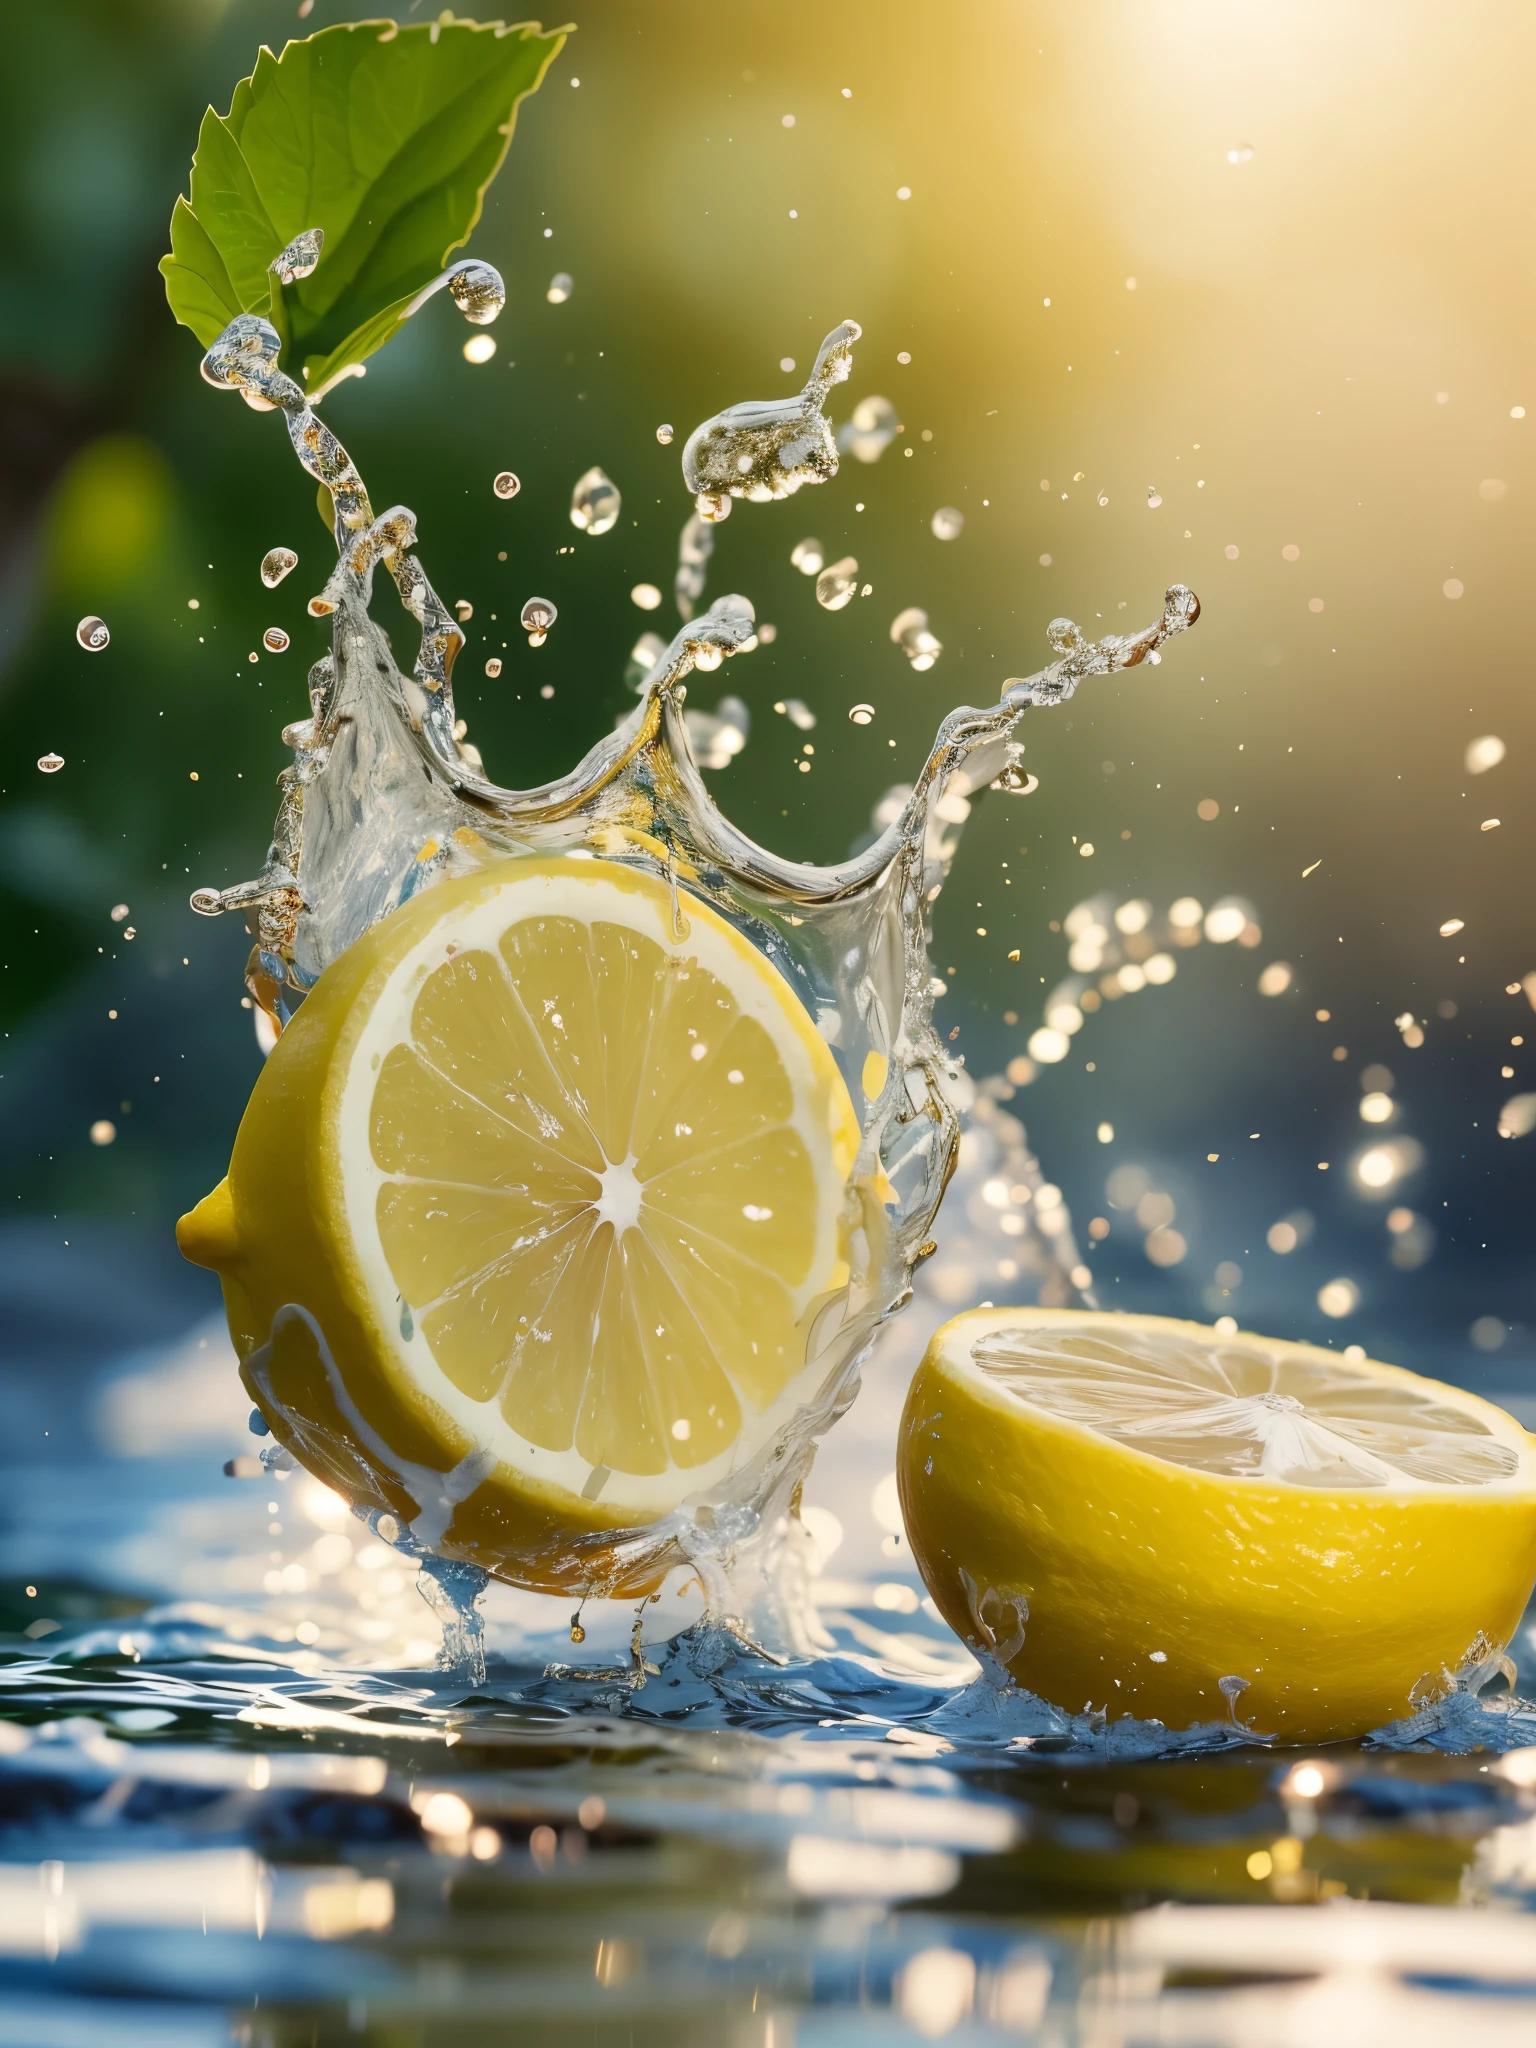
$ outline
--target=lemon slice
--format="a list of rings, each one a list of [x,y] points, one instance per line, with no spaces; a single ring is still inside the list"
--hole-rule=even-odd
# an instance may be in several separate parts
[[[570,1536],[655,1519],[759,1455],[821,1380],[812,1326],[847,1278],[842,1212],[860,1128],[832,1057],[782,978],[720,915],[642,872],[578,856],[514,861],[434,888],[374,928],[322,977],[268,1060],[239,1131],[228,1180],[178,1227],[186,1255],[219,1270],[247,1384],[280,1439],[352,1498],[388,1500],[421,1537],[529,1584],[588,1584],[591,1567],[567,1555]]]
[[[1328,1350],[1159,1318],[1030,1309],[985,1309],[955,1318],[935,1335],[906,1400],[897,1473],[912,1550],[938,1608],[962,1637],[1001,1660],[1021,1684],[1073,1712],[1091,1705],[1182,1726],[1236,1712],[1250,1726],[1295,1742],[1357,1735],[1409,1712],[1413,1689],[1458,1666],[1479,1635],[1502,1645],[1513,1635],[1536,1574],[1536,1443],[1508,1414],[1471,1394],[1374,1361],[1346,1361]]]

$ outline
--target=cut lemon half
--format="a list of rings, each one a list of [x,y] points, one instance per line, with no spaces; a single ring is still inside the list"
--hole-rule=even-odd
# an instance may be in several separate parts
[[[228,1178],[177,1230],[186,1255],[219,1271],[246,1382],[278,1438],[350,1498],[389,1504],[422,1538],[528,1584],[585,1587],[592,1576],[568,1539],[659,1517],[760,1454],[820,1381],[812,1327],[847,1278],[843,1213],[860,1127],[832,1057],[781,977],[718,913],[641,872],[581,856],[513,861],[434,888],[371,930],[324,974],[271,1054],[240,1127]]]
[[[937,1606],[963,1639],[999,1659],[1022,1685],[1074,1713],[1090,1705],[1179,1727],[1236,1714],[1251,1727],[1298,1743],[1358,1735],[1411,1711],[1410,1693],[1456,1669],[1479,1636],[1501,1645],[1512,1637],[1536,1575],[1536,1444],[1511,1416],[1474,1395],[1385,1364],[1347,1361],[1324,1349],[1159,1318],[1033,1309],[984,1309],[955,1318],[936,1333],[909,1392],[899,1437],[898,1482],[913,1553]]]

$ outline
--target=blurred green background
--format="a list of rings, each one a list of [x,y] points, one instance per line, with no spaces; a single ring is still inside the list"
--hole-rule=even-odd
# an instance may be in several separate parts
[[[1036,794],[978,800],[936,922],[942,1024],[979,1078],[1018,1058],[1067,962],[1061,921],[1082,896],[1249,900],[1262,942],[1189,948],[1171,985],[1108,1002],[1011,1103],[1077,1219],[1111,1226],[1090,1254],[1101,1299],[1325,1338],[1520,1394],[1532,1370],[1530,1144],[1497,1136],[1500,1107],[1531,1083],[1528,769],[1533,724],[1525,582],[1536,409],[1529,204],[1536,141],[1524,105],[1536,17],[1516,0],[1464,5],[970,0],[956,6],[598,0],[530,102],[472,243],[510,286],[489,364],[464,361],[465,327],[441,298],[324,407],[381,504],[411,504],[438,590],[476,606],[458,702],[495,778],[522,786],[561,772],[625,709],[624,660],[639,630],[669,631],[685,433],[722,404],[793,388],[838,318],[866,330],[834,416],[870,392],[893,400],[905,430],[879,462],[778,506],[740,506],[720,532],[709,591],[745,590],[779,637],[693,692],[748,700],[752,740],[712,785],[740,825],[785,853],[840,857],[889,783],[914,773],[941,714],[1041,665],[1053,614],[1100,633],[1150,621],[1175,578],[1197,588],[1206,616],[1158,667],[1100,681],[1023,727]],[[55,0],[9,15],[0,144],[8,229],[0,253],[0,1068],[0,1195],[12,1219],[115,1219],[155,1237],[218,1176],[259,1058],[241,989],[244,931],[191,916],[188,891],[257,871],[319,627],[303,613],[329,545],[280,425],[205,387],[155,271],[206,101],[223,108],[259,47],[351,17],[325,0],[301,23],[291,0]],[[1424,1163],[1378,1199],[1354,1179],[1365,1069],[1388,1067],[1394,1138],[1420,1146]],[[1173,1202],[1186,1257],[1159,1268],[1105,1178],[1130,1163]],[[828,615],[788,559],[802,534],[857,557],[874,595]],[[565,516],[575,477],[597,462],[624,492],[620,525],[589,540]],[[887,636],[894,614],[924,606],[945,653],[917,675]],[[535,590],[557,600],[560,624],[536,654],[509,625]],[[819,714],[812,773],[774,702],[794,695]],[[298,549],[300,569],[270,594],[256,566],[274,544]],[[98,613],[112,632],[101,655],[76,646],[76,620]],[[1508,753],[1474,778],[1465,749],[1490,734]],[[1344,1277],[1359,1305],[1329,1319],[1318,1291]],[[270,624],[293,635],[289,654],[249,659]],[[642,579],[670,594],[650,617],[628,595]],[[930,531],[940,505],[965,512],[957,541]],[[1265,1234],[1300,1211],[1296,1248],[1278,1252]],[[1293,969],[1281,996],[1256,988],[1273,961]],[[502,505],[489,480],[509,466],[524,490]]]

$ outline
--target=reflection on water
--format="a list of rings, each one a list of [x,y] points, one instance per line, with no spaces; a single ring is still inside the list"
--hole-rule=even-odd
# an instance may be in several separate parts
[[[1205,1753],[1138,1761],[1108,1731],[994,1694],[928,1608],[906,1553],[888,1475],[905,1378],[962,1270],[1022,1298],[1070,1287],[1071,1236],[1004,1231],[987,1187],[1039,1179],[1023,1129],[987,1092],[975,1104],[950,1205],[953,1233],[806,1489],[815,1643],[784,1666],[697,1631],[697,1592],[671,1583],[630,1658],[631,1608],[594,1601],[584,1611],[591,1679],[546,1675],[572,1649],[563,1605],[496,1586],[487,1601],[488,1678],[473,1691],[434,1665],[438,1628],[401,1561],[304,1473],[268,1474],[254,1459],[227,1342],[195,1275],[142,1245],[87,1232],[68,1249],[32,1229],[0,1237],[10,1443],[0,1546],[0,2043],[72,2044],[568,2043],[801,2048],[925,2042],[1269,2044],[1531,2038],[1536,1989],[1536,1749],[1270,1752],[1212,1730]],[[1423,1742],[1527,1741],[1536,1730],[1462,1695],[1462,1728],[1425,1721]],[[685,1656],[666,1639],[695,1623]]]

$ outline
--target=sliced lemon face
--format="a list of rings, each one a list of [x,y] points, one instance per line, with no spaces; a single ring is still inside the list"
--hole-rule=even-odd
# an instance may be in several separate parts
[[[1178,1725],[1224,1717],[1234,1701],[1248,1725],[1298,1741],[1358,1734],[1408,1712],[1415,1686],[1458,1664],[1478,1636],[1508,1641],[1536,1576],[1536,1445],[1512,1417],[1471,1394],[1374,1361],[1347,1362],[1330,1351],[1156,1318],[1017,1309],[974,1311],[939,1330],[912,1385],[903,1420],[897,1473],[914,1554],[939,1608],[964,1638],[999,1657],[1024,1685],[1074,1712],[1090,1704]]]
[[[185,1219],[183,1247],[225,1272],[233,1320],[261,1345],[283,1303],[304,1305],[324,1334],[336,1387],[316,1394],[332,1432],[354,1402],[366,1461],[376,1471],[393,1443],[396,1475],[419,1496],[407,1466],[448,1473],[472,1458],[475,1495],[455,1509],[446,1547],[503,1548],[499,1569],[517,1576],[520,1516],[529,1503],[580,1530],[655,1518],[757,1455],[820,1381],[809,1339],[818,1308],[847,1280],[842,1217],[859,1128],[831,1055],[776,972],[713,910],[638,872],[580,858],[517,861],[432,891],[370,932],[321,981],[275,1049],[248,1110],[231,1166],[227,1216]],[[271,1420],[283,1436],[291,1401],[271,1401]],[[321,1256],[299,1258],[297,1232],[311,1234]]]

